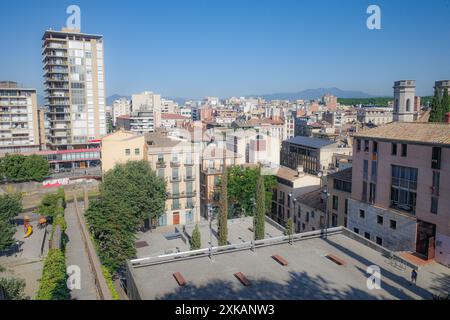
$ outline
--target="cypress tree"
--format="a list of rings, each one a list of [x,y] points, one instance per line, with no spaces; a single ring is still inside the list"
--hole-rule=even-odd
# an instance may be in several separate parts
[[[439,122],[441,121],[443,117],[442,110],[441,102],[439,92],[437,88],[435,88],[435,90],[433,98],[431,104],[431,110],[430,115],[429,122]]]
[[[199,250],[201,247],[201,236],[198,225],[196,225],[194,230],[192,234],[192,237],[190,242],[191,248],[191,250]]]
[[[221,185],[221,191],[219,209],[218,227],[219,241],[219,246],[224,246],[228,244],[227,238],[228,234],[227,224],[228,220],[228,193],[227,188],[228,178],[228,174],[226,165],[224,164],[223,172],[222,176]]]
[[[255,220],[255,234],[256,240],[261,240],[265,238],[265,215],[266,211],[265,204],[265,194],[264,177],[261,173],[261,167],[259,170],[259,175],[257,184],[256,195],[256,214],[254,218]]]
[[[450,100],[448,90],[446,87],[443,94],[443,97],[441,103],[442,113],[442,117],[441,121],[444,122],[445,120],[445,114],[449,112],[450,112]]]

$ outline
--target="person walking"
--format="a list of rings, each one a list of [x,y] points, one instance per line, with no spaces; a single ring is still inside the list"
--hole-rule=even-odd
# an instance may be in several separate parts
[[[414,284],[412,283],[416,284],[417,280],[418,273],[417,272],[414,268],[411,273],[411,281],[410,285]]]

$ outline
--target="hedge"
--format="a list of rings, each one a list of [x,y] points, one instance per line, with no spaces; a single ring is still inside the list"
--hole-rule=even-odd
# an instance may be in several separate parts
[[[111,293],[113,300],[120,300],[119,294],[117,292],[113,281],[112,276],[108,269],[104,266],[102,264],[101,268],[109,289]]]
[[[39,300],[70,300],[70,293],[67,284],[66,262],[64,253],[58,249],[51,249],[48,254],[45,260],[42,277],[40,281],[40,284],[36,299]]]

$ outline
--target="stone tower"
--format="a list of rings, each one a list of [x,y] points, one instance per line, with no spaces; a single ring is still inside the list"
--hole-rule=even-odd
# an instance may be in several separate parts
[[[393,122],[413,122],[414,120],[415,82],[415,80],[401,80],[395,82],[394,87],[394,101]]]

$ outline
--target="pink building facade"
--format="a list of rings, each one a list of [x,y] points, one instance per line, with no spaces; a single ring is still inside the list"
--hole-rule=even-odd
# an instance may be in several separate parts
[[[392,250],[415,252],[425,259],[433,259],[450,267],[450,124],[408,123],[393,123],[375,129],[364,131],[355,135],[353,159],[352,194],[349,204],[349,228],[382,245]]]

